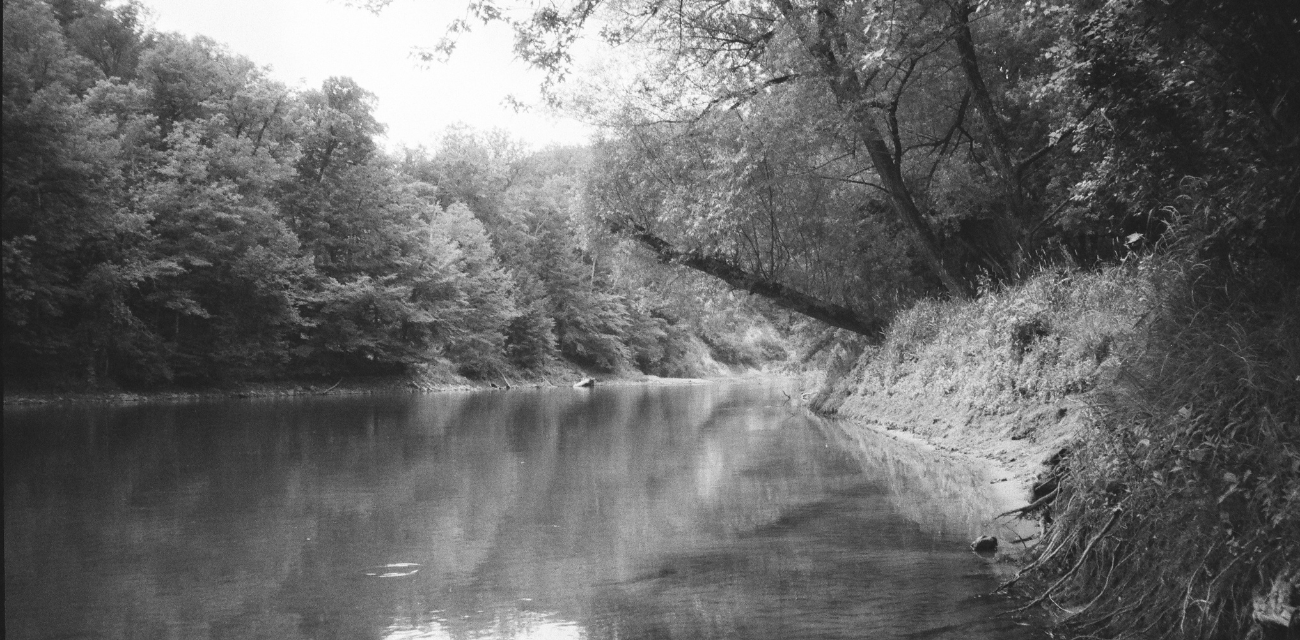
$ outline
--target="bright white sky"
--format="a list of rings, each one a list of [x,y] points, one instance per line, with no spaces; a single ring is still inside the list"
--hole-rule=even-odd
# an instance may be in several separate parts
[[[424,67],[411,54],[415,46],[435,46],[450,21],[465,14],[462,0],[397,0],[377,15],[335,0],[142,0],[153,11],[156,30],[208,36],[258,64],[271,67],[272,75],[294,87],[317,87],[329,76],[349,76],[378,97],[376,118],[387,126],[387,147],[394,149],[403,146],[434,145],[447,126],[462,123],[484,131],[498,127],[538,148],[551,144],[578,144],[587,142],[592,130],[575,120],[548,115],[536,99],[543,75],[513,57],[511,33],[501,25],[481,26],[462,36],[449,63],[432,62]],[[511,95],[537,107],[521,114],[503,102]]]

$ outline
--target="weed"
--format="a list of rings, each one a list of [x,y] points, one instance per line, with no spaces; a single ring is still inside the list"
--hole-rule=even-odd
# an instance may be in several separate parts
[[[1122,374],[1094,400],[1095,422],[1070,459],[1056,499],[1055,519],[1035,564],[1044,583],[1053,580],[1037,599],[1060,609],[1063,626],[1083,637],[1128,638],[1243,638],[1254,632],[1251,601],[1264,595],[1277,577],[1293,575],[1300,559],[1300,296],[1273,273],[1254,271],[1220,275],[1199,265],[1154,261],[1146,266],[1148,278],[1163,295],[1147,319],[1138,350],[1124,358]]]

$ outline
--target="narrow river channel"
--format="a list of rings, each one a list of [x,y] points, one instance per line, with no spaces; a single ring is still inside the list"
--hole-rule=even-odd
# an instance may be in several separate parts
[[[4,408],[4,537],[6,637],[18,639],[126,638],[413,639],[774,639],[895,638],[1016,640],[1047,636],[999,614],[1011,604],[990,595],[1000,569],[966,550],[970,538],[996,530],[994,487],[984,472],[890,438],[856,435],[788,406],[780,382],[411,395],[327,397],[150,404]]]

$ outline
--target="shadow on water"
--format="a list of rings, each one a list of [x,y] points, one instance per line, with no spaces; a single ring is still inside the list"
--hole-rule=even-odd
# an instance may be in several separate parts
[[[1004,603],[974,596],[997,584],[991,568],[965,550],[965,543],[995,509],[977,473],[888,441],[869,443],[783,405],[779,385],[636,387],[415,396],[326,397],[154,405],[6,408],[4,442],[6,636],[13,638],[892,638],[1035,638],[1043,636],[995,615]]]

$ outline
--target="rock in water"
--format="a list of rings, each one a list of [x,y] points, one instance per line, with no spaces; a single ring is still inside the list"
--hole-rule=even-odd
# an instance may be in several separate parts
[[[982,554],[991,554],[996,552],[998,547],[998,541],[996,537],[990,536],[980,536],[971,543],[970,547],[974,552]]]

